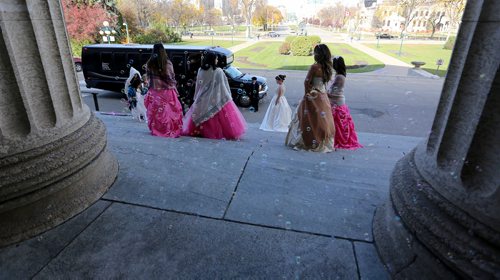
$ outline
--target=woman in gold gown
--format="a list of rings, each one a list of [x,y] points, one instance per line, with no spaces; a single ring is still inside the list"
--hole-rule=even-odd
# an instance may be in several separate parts
[[[330,51],[325,44],[319,44],[314,49],[314,56],[315,62],[310,68],[304,82],[305,93],[294,115],[285,141],[286,145],[298,150],[306,150],[318,152],[329,152],[334,151],[334,140],[335,128],[333,118],[331,112],[331,106],[326,91],[326,84],[330,81],[333,72],[332,63],[332,59]]]

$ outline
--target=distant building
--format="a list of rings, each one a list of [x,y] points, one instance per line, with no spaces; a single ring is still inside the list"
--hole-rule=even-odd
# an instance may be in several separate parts
[[[359,20],[359,29],[368,31],[400,32],[405,25],[405,18],[399,15],[397,11],[397,6],[387,1],[375,0],[363,0],[364,4],[361,6]],[[432,29],[432,25],[435,25],[436,31],[447,32],[450,27],[449,19],[447,18],[443,7],[437,3],[431,3],[417,8],[414,12],[412,19],[406,29],[407,32],[415,33],[424,32],[430,32]]]

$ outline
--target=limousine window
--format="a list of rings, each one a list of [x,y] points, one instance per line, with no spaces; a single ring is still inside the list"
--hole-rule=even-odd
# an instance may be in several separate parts
[[[243,73],[236,68],[232,66],[230,66],[224,69],[225,73],[231,77],[233,79],[238,78],[244,75]]]

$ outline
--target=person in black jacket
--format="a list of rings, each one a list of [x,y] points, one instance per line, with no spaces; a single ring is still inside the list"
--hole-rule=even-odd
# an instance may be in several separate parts
[[[251,105],[254,109],[254,112],[258,112],[259,98],[260,85],[257,83],[257,79],[256,77],[252,77],[252,82],[250,85],[250,92],[249,92],[251,99]]]

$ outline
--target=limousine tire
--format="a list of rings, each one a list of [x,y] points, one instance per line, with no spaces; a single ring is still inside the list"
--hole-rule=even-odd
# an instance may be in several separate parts
[[[81,63],[75,63],[75,68],[76,72],[81,72],[82,71],[82,67]]]
[[[245,95],[239,95],[237,99],[237,104],[238,106],[246,108],[250,106],[251,102],[251,100],[249,96]]]

